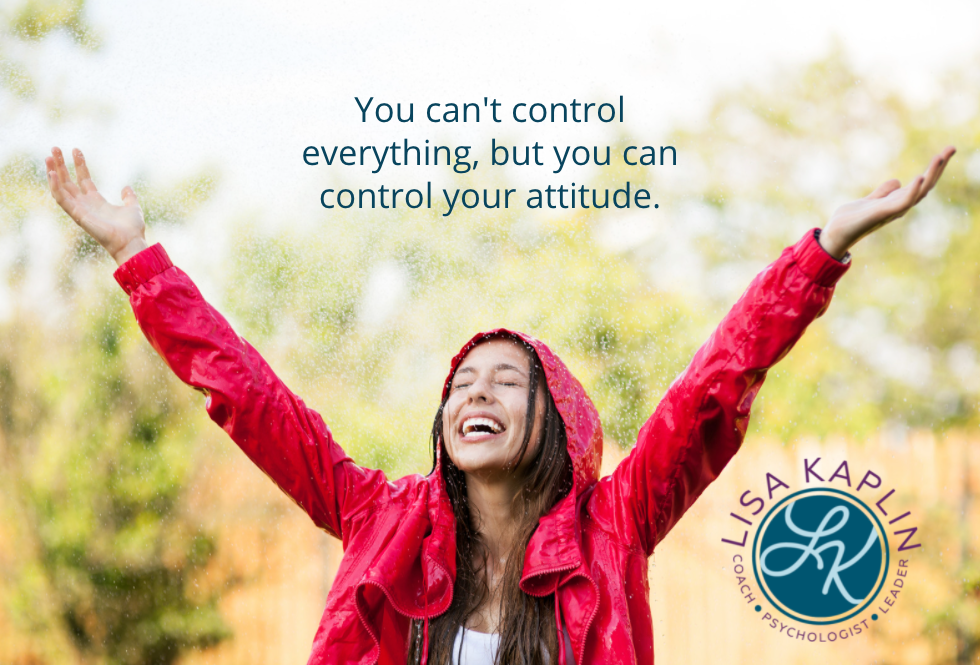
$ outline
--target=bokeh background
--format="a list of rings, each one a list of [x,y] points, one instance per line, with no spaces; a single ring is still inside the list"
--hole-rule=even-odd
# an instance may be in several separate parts
[[[658,663],[980,663],[980,181],[980,4],[950,0],[909,7],[871,2],[716,2],[494,3],[468,9],[456,4],[235,1],[0,0],[0,663],[192,664],[304,663],[342,551],[255,469],[207,416],[201,395],[175,379],[139,332],[109,257],[57,209],[46,192],[43,159],[52,145],[84,148],[97,183],[112,201],[124,184],[134,182],[147,216],[149,242],[160,242],[209,299],[325,420],[354,460],[396,475],[430,469],[427,434],[449,358],[474,331],[504,324],[545,339],[581,379],[604,415],[607,473],[628,451],[639,428],[669,384],[758,270],[835,209],[890,177],[911,178],[948,142],[960,149],[937,189],[910,216],[862,243],[829,311],[771,373],[758,400],[744,449],[656,552],[650,569]],[[761,488],[765,469],[800,483],[803,459],[818,456],[879,472],[920,526],[912,582],[891,615],[866,635],[833,645],[800,644],[763,627],[738,594],[730,568],[731,511],[743,489]],[[470,146],[487,162],[490,138],[516,145],[674,145],[678,166],[583,168],[553,176],[549,169],[489,168],[461,176],[444,167],[382,170],[307,167],[300,158],[306,145],[379,144],[404,139]],[[642,184],[653,192],[657,211],[467,211],[461,212],[325,211],[318,195],[326,186],[398,186],[428,181],[438,186],[526,187],[573,182],[598,187]],[[623,94],[627,122],[612,125],[360,124],[354,95],[423,106],[431,101],[612,101]]]

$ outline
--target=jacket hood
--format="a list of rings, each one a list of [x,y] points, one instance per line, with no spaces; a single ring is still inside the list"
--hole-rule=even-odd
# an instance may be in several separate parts
[[[578,503],[598,481],[601,463],[603,438],[598,412],[582,386],[565,365],[543,342],[525,333],[499,328],[477,334],[466,343],[454,357],[442,393],[442,400],[446,398],[456,370],[469,351],[481,342],[490,338],[507,337],[522,340],[535,350],[543,367],[547,386],[566,428],[567,448],[573,467],[574,480],[572,491],[562,499],[542,518],[526,549],[521,588],[530,595],[542,595],[554,592],[559,585],[576,575],[589,576],[583,562]],[[434,473],[440,485],[444,482],[441,472],[442,445],[436,444]]]

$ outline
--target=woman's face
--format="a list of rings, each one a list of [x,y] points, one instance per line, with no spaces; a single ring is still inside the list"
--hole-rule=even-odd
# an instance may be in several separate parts
[[[545,400],[543,390],[547,389],[542,381],[536,395],[536,410],[531,438],[516,475],[513,466],[524,440],[530,373],[530,360],[527,353],[517,342],[507,339],[492,339],[479,344],[470,351],[459,365],[452,382],[448,400],[443,412],[443,439],[450,458],[463,473],[482,475],[491,481],[497,475],[518,476],[533,463],[539,451]]]

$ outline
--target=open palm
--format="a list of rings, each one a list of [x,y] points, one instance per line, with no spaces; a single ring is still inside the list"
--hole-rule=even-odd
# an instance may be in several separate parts
[[[122,191],[123,204],[119,206],[110,203],[100,194],[91,178],[83,155],[77,148],[73,153],[77,182],[72,182],[60,148],[53,148],[51,156],[45,159],[51,193],[56,201],[80,227],[90,235],[115,258],[130,254],[146,246],[144,238],[145,224],[142,211],[132,188],[127,185]]]
[[[925,173],[917,177],[904,188],[896,178],[885,182],[867,196],[839,207],[834,213],[821,235],[821,244],[833,255],[839,258],[859,240],[894,220],[901,217],[925,197],[938,181],[950,159],[956,151],[951,145],[933,158]]]

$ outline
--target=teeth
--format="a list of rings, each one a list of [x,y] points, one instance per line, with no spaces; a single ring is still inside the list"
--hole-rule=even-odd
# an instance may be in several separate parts
[[[462,431],[464,436],[465,436],[473,432],[479,426],[483,426],[488,428],[495,434],[503,431],[503,427],[495,421],[491,419],[478,417],[476,418],[469,418],[464,421]]]

